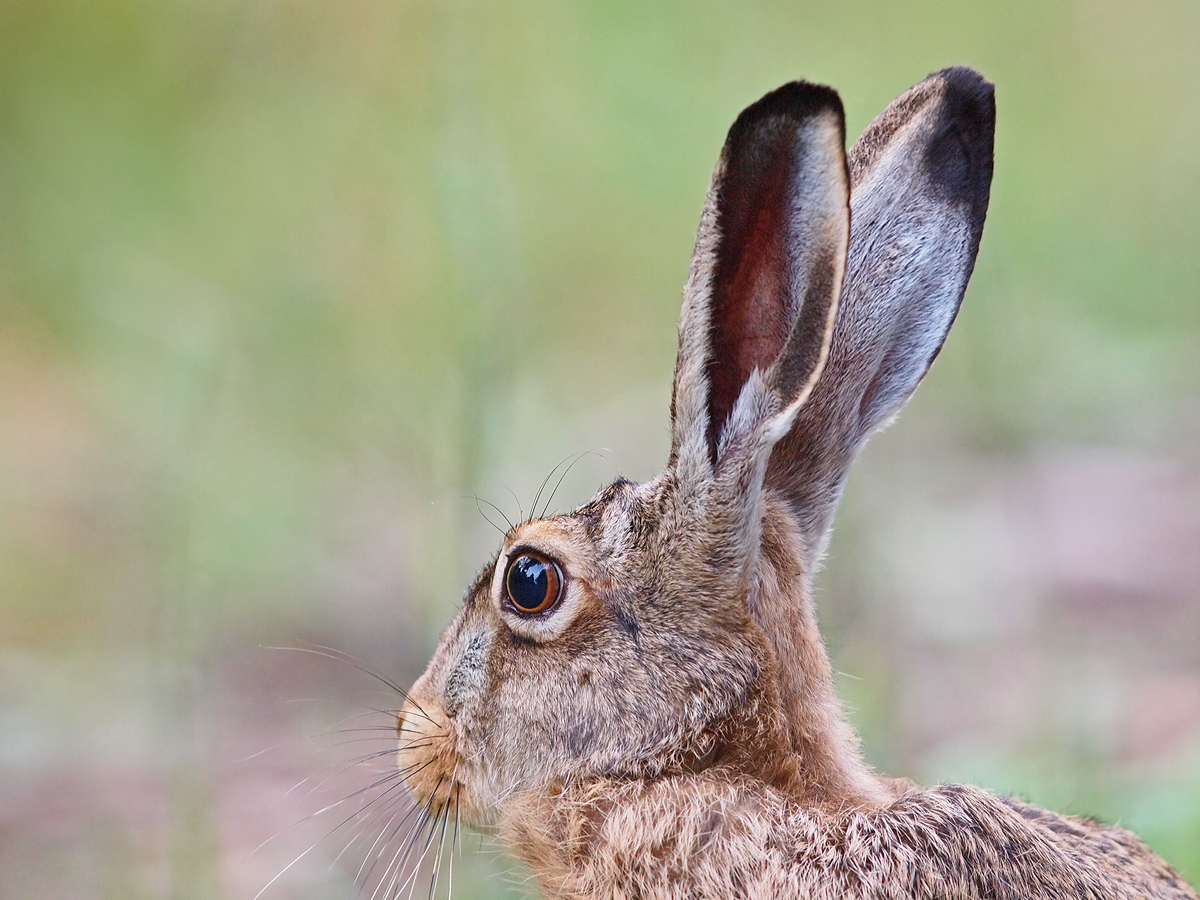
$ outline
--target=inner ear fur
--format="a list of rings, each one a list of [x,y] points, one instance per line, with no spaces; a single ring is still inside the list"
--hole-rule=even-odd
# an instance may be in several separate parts
[[[785,407],[814,379],[824,361],[842,280],[849,237],[849,177],[845,157],[844,113],[839,97],[829,88],[795,81],[772,92],[742,112],[730,130],[715,173],[698,236],[681,322],[674,400],[674,455],[683,447],[705,448],[710,463],[716,465],[721,437],[741,393],[755,370],[760,371]]]

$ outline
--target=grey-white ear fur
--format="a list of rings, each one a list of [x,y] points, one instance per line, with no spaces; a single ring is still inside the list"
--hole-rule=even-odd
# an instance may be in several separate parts
[[[993,160],[995,105],[992,85],[971,69],[951,68],[930,76],[897,99],[869,126],[850,151],[851,193],[851,234],[845,285],[826,367],[788,435],[773,447],[766,483],[787,498],[807,543],[806,572],[811,572],[824,549],[849,466],[873,430],[892,419],[931,366],[956,315],[974,266],[989,199]]]

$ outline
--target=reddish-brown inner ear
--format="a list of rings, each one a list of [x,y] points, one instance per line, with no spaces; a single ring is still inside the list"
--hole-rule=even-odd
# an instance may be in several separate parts
[[[788,306],[789,284],[787,193],[792,172],[785,143],[781,141],[757,160],[730,159],[718,202],[718,223],[723,237],[714,274],[710,328],[711,354],[707,366],[710,390],[708,439],[710,454],[715,461],[718,437],[745,383],[755,368],[764,370],[775,362],[788,338],[791,324]]]

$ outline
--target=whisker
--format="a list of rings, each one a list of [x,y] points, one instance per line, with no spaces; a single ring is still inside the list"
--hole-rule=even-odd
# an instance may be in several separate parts
[[[335,830],[397,788],[404,786],[407,780],[433,762],[428,761],[411,771],[407,771],[403,769],[393,771],[364,787],[354,791],[342,798],[302,818],[291,827],[295,827],[307,821],[314,819],[363,794],[390,781],[397,781],[376,797],[362,806],[353,814],[337,826]],[[264,843],[269,843],[273,838]]]
[[[314,645],[310,647],[263,647],[267,650],[302,652],[349,664],[375,679],[412,704],[424,715],[428,716],[422,708],[410,697],[408,693],[393,681],[372,668],[362,661],[342,651],[323,645]]]
[[[358,884],[364,884],[363,872],[378,846],[383,839],[392,823],[390,820],[379,833],[355,875],[354,882]],[[420,804],[413,804],[396,825],[388,839],[395,835],[407,820],[420,809]],[[373,863],[372,869],[367,871],[367,878],[369,879],[370,874],[374,867]]]
[[[409,900],[412,898],[422,867],[432,845],[434,837],[438,830],[438,820],[447,811],[444,805],[436,811],[432,821],[420,856],[414,865],[412,873],[405,883],[410,885],[409,892]],[[400,886],[400,891],[404,890],[404,885]]]
[[[309,790],[310,795],[335,778],[356,767],[377,758],[396,754],[398,751],[395,747],[361,756],[355,758],[342,768],[331,774],[317,784],[313,785]],[[309,776],[292,787],[284,796],[286,796],[316,776]]]
[[[441,784],[445,780],[443,776],[422,808],[418,819],[410,829],[407,839],[407,846],[401,841],[403,848],[403,855],[399,846],[395,855],[384,873],[383,878],[387,877],[388,871],[394,868],[384,898],[389,897],[397,881],[404,870],[421,833],[430,822],[428,814]],[[414,876],[419,868],[421,860],[418,860],[417,867],[414,871]],[[403,883],[399,889],[403,891]]]
[[[456,846],[459,834],[459,816],[460,812],[459,793],[457,786],[454,795],[454,827],[451,838],[448,875],[448,881],[447,900],[452,900],[453,890],[453,874]]]
[[[524,521],[527,523],[533,521],[538,504],[547,485],[561,466],[562,466],[572,457],[568,456],[555,465],[543,480],[536,493],[532,503],[529,518]]]
[[[399,730],[394,724],[380,725],[365,725],[342,729],[336,727],[352,720],[377,715],[383,716],[391,722],[396,721],[399,716],[399,710],[379,709],[361,704],[353,704],[369,711],[347,717],[317,733],[317,736],[329,734],[349,733],[355,731],[396,731],[403,730],[403,725]],[[431,725],[437,729],[437,733],[443,733],[445,729],[437,723],[429,720]]]
[[[454,837],[452,841],[452,850],[456,841],[458,842],[458,851],[460,855],[462,851],[461,838],[459,828],[459,818],[460,804],[459,799],[461,791],[456,789],[455,794],[455,824]]]
[[[329,834],[327,834],[320,840],[324,840],[331,834],[348,822],[353,820],[357,816],[359,816],[373,805],[377,803],[398,787],[402,787],[408,778],[398,781],[387,790],[379,794],[379,796],[371,799],[370,802],[366,803],[356,810],[331,830]],[[415,811],[421,808],[418,804],[414,804],[401,818],[400,822],[397,823],[395,828],[388,837],[388,841],[395,836],[398,831],[408,819],[409,816],[412,816],[414,811]],[[382,818],[389,806],[390,805],[394,805],[402,799],[402,797],[392,797],[386,805],[380,806],[378,814],[372,816],[372,821],[377,821]],[[388,830],[388,826],[384,826],[383,830],[379,834],[371,848],[372,852],[374,851],[374,847],[378,846],[379,841]],[[366,866],[367,859],[371,859],[369,852],[359,867],[359,874],[354,876],[357,883],[362,871],[362,866]],[[430,764],[427,762],[411,773],[409,773],[409,778]],[[347,846],[342,848],[342,853],[346,852],[351,844],[356,840],[358,840],[358,835],[354,836]],[[370,878],[372,870],[374,872],[374,867],[378,862],[378,857],[376,860],[376,864],[372,864],[371,869],[367,871],[367,878]],[[365,824],[360,830],[359,835],[366,828]],[[342,800],[338,800],[338,803],[343,803],[347,798],[343,798]],[[385,869],[383,878],[388,874]],[[341,858],[341,853],[338,853],[338,858]],[[395,817],[394,813],[391,817]],[[372,892],[372,896],[374,896],[374,892]],[[358,882],[360,883],[366,883],[364,882]]]
[[[397,729],[389,725],[387,730],[393,730],[397,733],[426,734],[431,737],[438,737],[445,736],[447,732],[442,727],[432,732],[426,732],[408,727],[401,727]]]
[[[374,743],[378,744],[383,738],[378,735],[364,737],[350,738],[332,743],[330,747],[341,747],[350,746],[359,743]],[[392,741],[387,741],[396,749],[409,749],[416,745],[407,742],[401,747]],[[436,735],[424,735],[409,740],[426,739],[432,739]]]
[[[372,813],[359,827],[354,835],[337,855],[331,863],[331,868],[338,863],[344,854],[367,832],[374,829],[379,821],[388,816],[388,822],[379,831],[373,843],[364,856],[353,882],[361,889],[363,884],[360,879],[367,862],[372,856],[399,813],[397,809],[407,797],[398,795]],[[417,804],[410,805],[400,821],[400,826],[416,810]]]
[[[505,513],[495,504],[477,495],[471,495],[477,506],[481,503],[485,504],[490,508],[496,511],[508,525],[510,530],[514,527],[513,523],[509,519]]]
[[[349,728],[337,729],[324,732],[321,734],[335,735],[361,733],[380,732],[394,734],[407,733],[424,733],[412,728],[406,727],[397,728],[395,725],[366,725]]]
[[[451,789],[448,794],[445,806],[441,832],[438,841],[438,848],[429,892],[428,900],[434,900],[445,848],[446,829],[449,822],[450,804],[454,798],[457,787],[455,780],[457,775],[458,763],[456,762],[450,778]]]
[[[381,843],[394,821],[396,825],[393,835],[412,816],[419,811],[421,804],[414,802],[407,806],[403,816],[396,822],[397,812],[391,809],[404,799],[414,799],[409,795],[401,795],[391,800],[386,804],[371,814],[369,823],[372,827],[386,815],[390,815],[388,822],[379,832],[368,853],[363,859],[354,878],[356,883],[362,883],[363,872],[375,849]]]
[[[291,744],[314,740],[327,733],[331,733],[328,728],[303,738],[295,738],[289,739],[255,752],[243,758],[235,760],[235,764],[244,764],[268,753],[278,750]],[[285,703],[308,702],[335,702],[319,698],[300,698],[284,701]],[[351,720],[372,713],[363,713],[347,717],[334,724],[331,728]]]
[[[555,496],[563,481],[570,472],[579,461],[586,456],[591,455],[600,455],[593,451],[585,451],[576,455],[560,475],[545,504],[539,517],[544,518]]]
[[[239,765],[250,762],[265,754],[279,750],[290,745],[313,741],[326,735],[375,730],[386,731],[398,731],[394,726],[367,726],[356,728],[338,729],[337,726],[356,719],[377,714],[383,714],[393,719],[398,715],[398,711],[379,710],[373,707],[366,707],[369,711],[348,716],[328,727],[305,737],[288,739],[233,761]],[[326,702],[331,703],[342,702],[323,698],[298,698],[284,702],[288,703],[307,702]]]
[[[251,762],[264,755],[278,750],[303,740],[311,740],[312,736],[308,738],[292,738],[257,751],[245,757],[234,760],[234,764],[241,765]]]
[[[367,710],[367,712],[360,713],[346,717],[335,724],[377,713],[392,717],[398,716],[399,710],[394,708],[388,709],[383,709],[366,704],[343,699],[314,697],[310,698],[295,698],[283,702],[288,703],[320,703],[345,706]],[[390,698],[391,692],[372,691],[376,693]],[[303,648],[276,648],[297,650],[303,652]]]
[[[349,849],[355,843],[382,818],[387,815],[394,817],[396,813],[396,807],[402,804],[406,798],[402,793],[393,797],[362,820],[356,827],[352,836],[330,863],[329,870],[333,869]]]
[[[296,857],[273,877],[255,896],[252,900],[258,900],[266,890],[272,886],[276,881],[329,837],[369,806],[397,787],[401,786],[405,782],[401,781],[386,790],[380,795],[336,825]],[[329,805],[323,809],[300,820],[297,825],[339,805],[355,795],[352,794],[334,804]],[[269,843],[272,838],[260,845],[254,852]],[[387,779],[382,779],[375,784],[384,783]]]
[[[569,456],[555,467],[550,474],[546,476],[546,482],[550,481],[554,475],[554,471],[567,460],[571,461],[568,465],[558,477],[558,481],[554,482],[554,486],[546,499],[546,503],[542,506],[540,514],[536,508],[529,510],[530,517],[542,518],[546,518],[546,511],[550,508],[550,504],[554,502],[554,494],[558,493],[558,489],[563,483],[563,479],[570,474],[572,468],[575,468],[575,463],[581,460],[587,453],[586,449],[580,454],[575,454],[575,456]]]
[[[404,857],[401,860],[401,848],[404,842],[403,840],[385,869],[376,888],[372,893],[372,900],[379,889],[388,878],[388,874],[399,859],[399,865],[396,869],[396,874],[402,869],[407,859],[412,846],[427,820],[429,810],[445,776],[439,778],[439,782],[424,805],[414,807],[415,810],[420,810],[419,814],[409,832],[409,850],[404,853]],[[387,838],[389,842],[395,835],[408,817],[407,814]],[[365,880],[369,882],[374,869],[380,858],[377,858],[368,870]],[[395,882],[396,875],[393,876],[383,897],[388,897]]]
[[[505,490],[507,490],[513,498],[518,510],[518,515],[522,517],[524,515],[522,506],[515,492],[505,484]]]
[[[321,730],[320,734],[338,733],[339,727],[351,722],[361,719],[374,718],[378,716],[382,716],[391,721],[395,721],[399,714],[399,710],[391,709],[382,709],[358,703],[351,704],[347,704],[366,710],[346,717]],[[356,726],[354,728],[385,727],[395,727],[393,726]]]
[[[409,776],[404,774],[403,771],[393,772],[376,782],[323,808],[303,817],[277,832],[258,845],[247,854],[247,858],[251,858],[265,847],[306,822],[314,819],[326,812],[351,799],[356,794],[369,790],[390,779],[398,777],[402,780],[398,783],[403,784]],[[316,776],[309,776],[292,786],[283,796],[286,796]]]
[[[427,900],[433,900],[436,888],[445,846],[446,827],[449,820],[450,800],[448,796],[443,812],[441,831],[438,841],[438,850],[433,865],[433,872],[430,881],[430,886]],[[453,774],[450,782],[453,784]]]
[[[493,521],[483,510],[480,504],[487,501],[483,501],[477,495],[472,499],[474,499],[477,511],[487,523],[503,536],[508,533]],[[508,521],[506,517],[504,521]]]
[[[400,891],[403,891],[405,886],[411,884],[409,891],[409,900],[411,900],[421,868],[432,844],[433,837],[437,830],[438,819],[443,812],[444,806],[443,809],[439,809],[435,814],[421,854],[414,866],[412,873],[401,886]]]

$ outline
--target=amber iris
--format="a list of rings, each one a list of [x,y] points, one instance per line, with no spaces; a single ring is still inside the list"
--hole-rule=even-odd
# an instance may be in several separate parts
[[[536,553],[524,552],[510,560],[505,578],[505,587],[507,598],[515,610],[523,614],[530,615],[545,612],[559,601],[563,580],[558,565]]]

